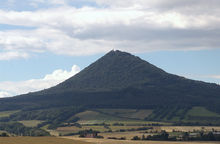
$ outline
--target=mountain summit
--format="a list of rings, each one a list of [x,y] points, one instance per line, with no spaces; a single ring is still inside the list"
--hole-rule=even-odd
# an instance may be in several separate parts
[[[128,53],[119,51],[118,50],[114,51],[112,50],[104,56],[83,70],[78,74],[67,80],[56,87],[56,88],[76,90],[82,89],[93,90],[104,90],[119,89],[128,87],[137,84],[142,84],[146,82],[149,82],[155,78],[156,79],[163,78],[167,76],[168,74],[162,70],[143,60]]]
[[[62,107],[67,107],[71,106],[78,107],[85,109],[108,108],[122,108],[129,109],[133,108],[138,109],[150,109],[154,110],[153,116],[150,118],[160,120],[167,114],[175,114],[170,116],[170,118],[178,116],[174,113],[181,113],[182,119],[188,110],[194,107],[201,107],[209,110],[213,112],[220,113],[220,86],[216,84],[212,84],[188,79],[176,75],[170,74],[155,66],[135,56],[125,52],[117,51],[111,51],[99,59],[74,76],[52,88],[34,93],[31,93],[11,98],[0,99],[1,107],[0,105],[0,110],[21,110],[30,111],[34,109],[52,109]]]

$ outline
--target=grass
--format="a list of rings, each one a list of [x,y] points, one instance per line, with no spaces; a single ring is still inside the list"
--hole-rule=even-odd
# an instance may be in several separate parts
[[[107,114],[116,115],[127,114],[134,113],[138,110],[134,109],[97,109],[97,110]]]
[[[4,117],[8,117],[13,114],[18,112],[20,111],[2,111],[4,112],[0,112],[0,118]]]
[[[149,116],[152,112],[152,110],[144,109],[140,110],[134,109],[97,109],[97,111],[99,111],[105,114],[113,115],[119,117],[127,118],[132,119],[138,119],[142,120]]]
[[[111,124],[111,125],[114,123],[122,123],[126,125],[135,125],[152,124],[156,124],[154,123],[160,124],[169,125],[169,123],[161,122],[154,122],[141,120],[144,118],[152,112],[151,110],[142,110],[128,109],[128,110],[127,114],[125,109],[98,109],[98,111],[92,111],[88,110],[77,114],[75,116],[80,118],[81,119],[77,122],[84,125],[87,124],[98,124],[102,123]],[[130,114],[130,118],[116,116],[115,114],[127,116]],[[139,117],[139,121],[138,119],[133,119],[131,118],[135,118]],[[131,114],[132,112],[132,116]]]
[[[88,142],[76,140],[73,140],[61,138],[51,137],[7,137],[1,138],[0,136],[0,144],[91,144]]]
[[[153,111],[154,110],[138,110],[138,111],[130,116],[128,117],[131,118],[139,119],[143,120],[150,115]]]
[[[193,107],[192,109],[187,112],[187,116],[203,117],[220,117],[220,115],[216,113],[210,111],[203,107]]]
[[[27,127],[35,127],[39,124],[43,122],[44,121],[36,120],[26,120],[22,121],[18,121]]]
[[[80,113],[79,113],[75,115],[75,116],[80,118],[81,120],[88,121],[89,119],[89,121],[93,120],[98,121],[102,120],[100,121],[113,120],[127,120],[125,119],[120,118],[113,116],[109,115],[100,113],[95,111],[85,111]]]
[[[116,131],[118,130],[125,129],[123,130],[132,129],[142,128],[145,126],[109,126],[112,131]]]

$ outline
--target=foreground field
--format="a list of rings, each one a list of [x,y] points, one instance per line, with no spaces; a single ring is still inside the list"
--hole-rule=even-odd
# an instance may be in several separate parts
[[[6,137],[4,138],[0,138],[0,144],[91,144],[91,143],[83,141],[67,139],[62,138],[50,137]]]
[[[139,141],[123,140],[118,140],[102,139],[86,138],[69,137],[68,137],[62,137],[68,139],[83,141],[88,142],[90,142],[96,144],[219,144],[219,142],[199,142],[201,141],[197,142],[180,142],[164,141]]]

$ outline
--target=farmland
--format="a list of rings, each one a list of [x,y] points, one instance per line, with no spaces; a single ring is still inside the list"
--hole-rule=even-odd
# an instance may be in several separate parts
[[[72,140],[60,138],[52,137],[7,137],[1,138],[0,136],[0,144],[65,144],[63,143],[68,144],[89,144],[89,142],[85,142],[76,140]]]
[[[20,111],[2,111],[4,112],[0,112],[0,118],[7,117],[8,117],[13,114],[18,112]]]
[[[220,119],[220,115],[216,113],[212,112],[208,110],[203,107],[193,107],[192,109],[188,111],[187,115],[190,116],[206,117],[219,117]]]
[[[163,124],[167,124],[169,123],[162,122],[158,122],[144,121],[143,119],[149,116],[152,112],[152,110],[148,109],[136,110],[138,109],[96,109],[92,110],[89,110],[79,113],[74,116],[79,117],[80,121],[79,119],[78,123],[83,124],[90,124],[105,123],[109,124],[118,123],[122,122],[122,123],[130,125],[143,124],[156,123]]]
[[[102,139],[85,138],[71,137],[65,137],[61,138],[53,137],[8,137],[4,138],[0,138],[0,144],[40,144],[64,144],[62,143],[69,144],[108,144],[217,144],[220,142],[178,142],[154,141],[142,141],[120,140]]]
[[[26,120],[22,121],[18,121],[21,123],[25,126],[28,127],[35,127],[39,124],[43,122],[42,121],[36,120]]]
[[[172,132],[173,130],[176,131],[190,132],[197,131],[212,131],[213,129],[219,131],[220,131],[220,127],[218,126],[219,127],[211,126],[160,126],[162,127],[157,127],[158,130],[164,130],[168,132]]]
[[[147,138],[149,136],[159,135],[164,132],[170,135],[168,138],[176,137],[174,139],[180,141],[184,133],[200,135],[201,132],[206,135],[210,132],[220,132],[220,126],[180,126],[168,121],[169,122],[150,121],[146,121],[145,118],[152,114],[152,110],[148,109],[92,109],[90,110],[86,110],[78,113],[73,116],[78,118],[78,120],[74,122],[63,122],[59,124],[54,128],[49,128],[50,124],[42,125],[39,127],[38,125],[44,122],[39,120],[28,120],[18,121],[16,122],[22,124],[26,127],[35,129],[37,127],[46,131],[50,133],[50,135],[60,137],[60,136],[68,139],[81,140],[81,141],[104,144],[118,143],[122,144],[125,143],[129,143],[133,144],[138,143],[146,143],[146,139],[143,139],[143,137]],[[187,116],[213,116],[217,117],[217,115],[201,107],[194,107],[187,112]],[[89,131],[91,130],[94,132],[98,132],[98,136],[103,137],[102,139],[92,138],[89,139],[85,138],[79,138],[80,132]],[[155,142],[148,140],[147,139],[147,143],[154,144]],[[19,142],[19,137],[10,137],[9,140],[17,138]],[[199,113],[196,111],[202,111],[206,113],[206,115]],[[131,140],[135,137],[138,137],[139,141]],[[24,137],[24,139],[20,138],[22,140],[27,140],[31,137]],[[162,144],[166,144],[169,139],[164,142],[159,142]],[[4,115],[11,114],[8,112],[4,112]],[[184,144],[190,142],[180,142]],[[60,139],[55,139],[60,142]],[[169,142],[175,144],[175,142]],[[52,142],[55,144],[57,142]],[[21,143],[25,144],[25,142]]]
[[[116,116],[123,118],[137,119],[141,119],[143,120],[147,117],[152,113],[152,110],[148,109],[150,110],[146,109],[144,110],[130,109],[98,109],[96,110],[102,113],[111,115]]]
[[[123,140],[119,140],[103,139],[99,139],[85,138],[69,137],[65,137],[63,138],[77,140],[88,142],[90,142],[96,144],[219,144],[219,142],[179,142],[163,141],[139,141]]]

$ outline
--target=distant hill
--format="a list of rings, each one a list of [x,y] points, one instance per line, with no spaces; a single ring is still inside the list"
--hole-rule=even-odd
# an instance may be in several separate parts
[[[183,121],[188,118],[198,120],[204,119],[207,120],[219,121],[219,117],[214,115],[207,117],[196,117],[188,114],[190,110],[200,107],[205,111],[209,111],[213,113],[220,114],[220,85],[187,79],[176,75],[170,74],[155,66],[135,56],[125,52],[117,51],[111,51],[74,76],[52,88],[37,92],[18,96],[11,98],[0,99],[0,111],[13,110],[21,110],[23,113],[23,118],[31,114],[24,114],[26,113],[36,111],[42,114],[43,113],[66,110],[68,107],[76,113],[80,111],[91,109],[112,109],[150,109],[154,111],[150,116],[146,117],[146,120],[169,121]],[[22,119],[21,113],[14,116],[15,119]],[[44,119],[42,118],[36,118],[32,112],[32,117],[28,119]],[[68,115],[66,117],[71,118]]]

